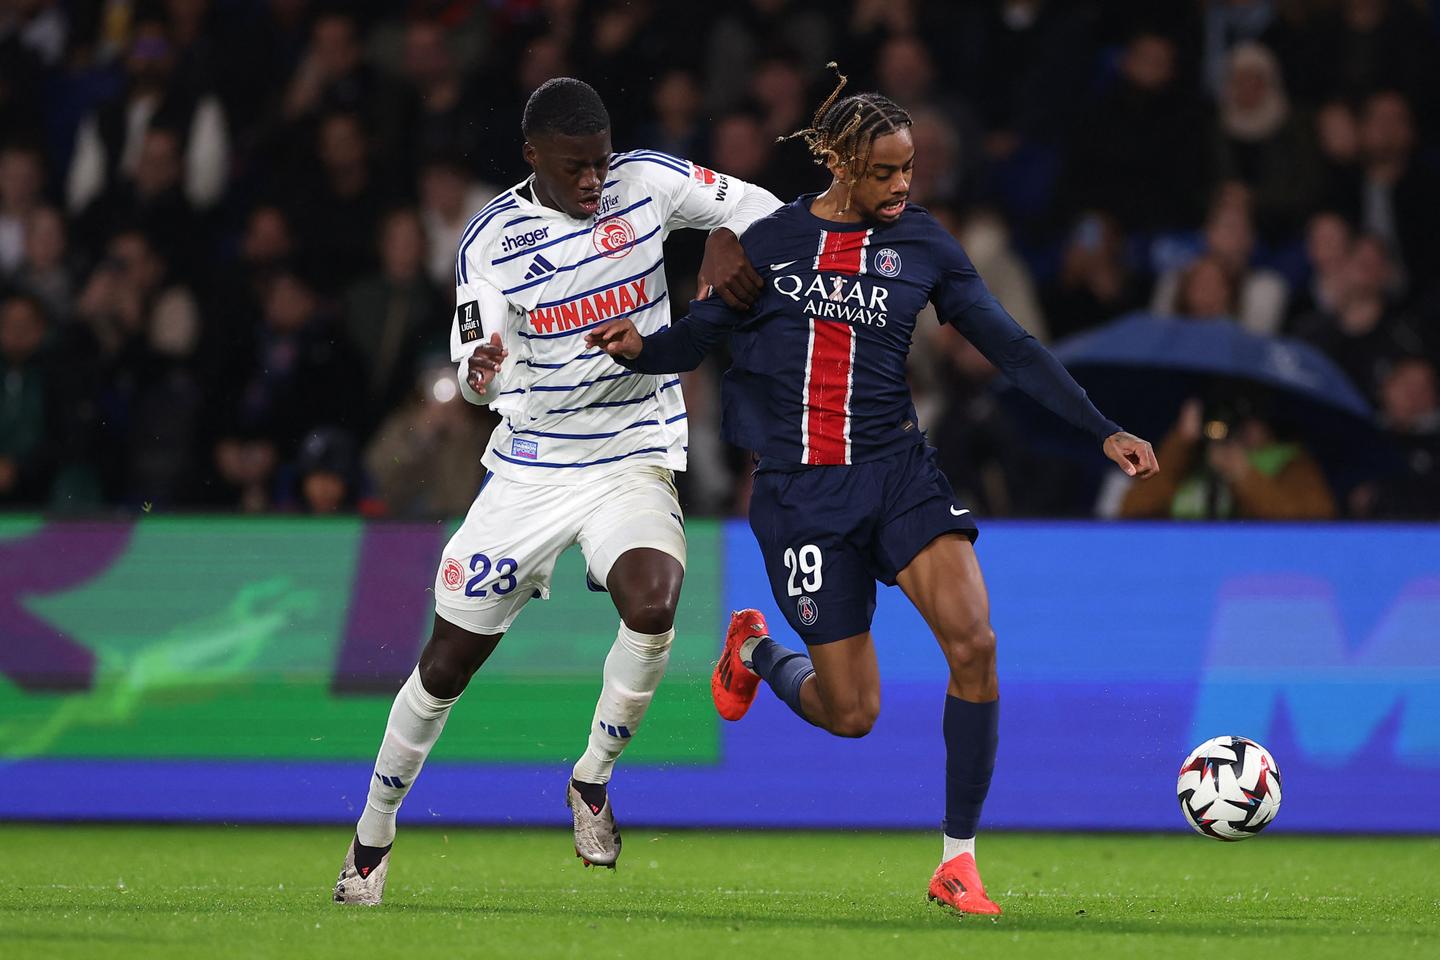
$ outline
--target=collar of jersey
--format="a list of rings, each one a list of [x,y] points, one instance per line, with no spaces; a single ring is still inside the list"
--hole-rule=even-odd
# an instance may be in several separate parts
[[[881,230],[894,224],[871,223],[863,220],[856,223],[841,222],[828,220],[818,217],[812,213],[810,208],[813,201],[821,194],[817,192],[808,194],[802,194],[794,201],[794,205],[801,216],[816,224],[819,228],[831,233],[863,231],[869,229]]]
[[[578,226],[590,225],[594,223],[597,218],[591,217],[583,220],[574,218],[563,211],[549,207],[535,200],[530,199],[526,196],[527,190],[532,196],[534,192],[534,174],[512,189],[512,193],[518,204],[517,208],[522,210],[529,214],[542,216]]]

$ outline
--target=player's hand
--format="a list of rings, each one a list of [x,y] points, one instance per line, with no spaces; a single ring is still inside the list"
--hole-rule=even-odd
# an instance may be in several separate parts
[[[478,345],[468,360],[467,384],[477,393],[483,393],[488,385],[498,374],[509,351],[503,347],[499,332],[491,334],[490,342]]]
[[[643,339],[631,319],[620,319],[604,324],[586,335],[586,345],[592,347],[599,347],[612,357],[618,356],[628,359],[633,359],[639,356],[643,349]]]
[[[1103,449],[1106,456],[1117,464],[1128,475],[1137,479],[1146,479],[1159,473],[1159,466],[1150,443],[1127,432],[1122,431],[1108,437],[1104,442]]]
[[[700,290],[699,299],[705,299],[708,287],[718,292],[726,304],[733,308],[747,311],[753,307],[763,291],[763,281],[748,259],[736,235],[728,229],[721,228],[711,232],[707,240],[699,276]]]

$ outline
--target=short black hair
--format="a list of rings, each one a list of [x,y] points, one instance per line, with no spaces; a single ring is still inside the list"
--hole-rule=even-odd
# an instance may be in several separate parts
[[[597,92],[585,82],[569,77],[548,79],[532,93],[525,106],[522,121],[522,132],[527,139],[535,135],[549,133],[570,136],[582,136],[601,132],[610,129],[610,118],[603,102]]]

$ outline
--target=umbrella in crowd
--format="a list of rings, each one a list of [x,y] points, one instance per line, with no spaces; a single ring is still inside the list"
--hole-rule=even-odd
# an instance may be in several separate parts
[[[1206,402],[1206,418],[1225,420],[1245,412],[1257,413],[1307,446],[1335,482],[1343,487],[1383,472],[1388,459],[1369,404],[1335,363],[1314,347],[1298,340],[1257,336],[1226,320],[1183,320],[1138,313],[1059,343],[1053,351],[1106,415],[1157,445],[1175,423],[1183,403],[1192,396]]]

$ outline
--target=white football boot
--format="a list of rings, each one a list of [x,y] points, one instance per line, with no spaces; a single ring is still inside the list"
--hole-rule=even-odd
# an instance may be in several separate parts
[[[363,876],[355,865],[354,839],[347,847],[347,853],[334,890],[333,898],[336,903],[371,906],[381,905],[388,871],[390,851],[386,851],[377,865]]]
[[[608,795],[602,808],[597,812],[587,803],[572,783],[567,783],[567,804],[572,812],[576,855],[588,866],[600,866],[614,869],[621,849],[621,838]]]

